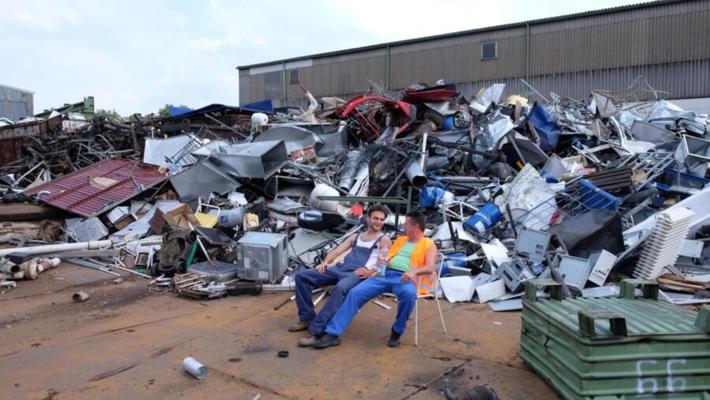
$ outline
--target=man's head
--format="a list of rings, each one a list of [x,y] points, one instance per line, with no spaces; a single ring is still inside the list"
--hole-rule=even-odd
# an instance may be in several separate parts
[[[377,231],[381,231],[383,228],[388,214],[386,208],[381,205],[377,204],[369,207],[367,211],[368,219],[368,227],[373,230]]]
[[[406,236],[410,237],[417,237],[422,235],[426,227],[426,218],[421,212],[417,211],[412,211],[408,213],[407,212],[404,227],[404,232]]]

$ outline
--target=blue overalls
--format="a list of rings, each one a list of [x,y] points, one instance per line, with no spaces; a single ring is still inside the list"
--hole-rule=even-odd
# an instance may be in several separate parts
[[[315,269],[300,270],[295,274],[296,294],[296,301],[298,308],[299,319],[303,322],[310,322],[309,330],[311,334],[318,335],[323,333],[327,324],[338,309],[342,303],[349,290],[364,280],[357,276],[354,271],[359,268],[365,266],[373,250],[378,247],[379,241],[383,235],[378,236],[371,247],[362,247],[357,245],[360,234],[354,240],[354,242],[350,252],[343,261],[328,269],[322,274]],[[316,316],[312,299],[312,290],[318,287],[336,284],[327,302]]]

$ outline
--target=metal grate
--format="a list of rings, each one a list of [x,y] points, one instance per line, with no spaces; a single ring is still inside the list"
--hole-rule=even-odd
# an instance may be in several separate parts
[[[527,228],[542,231],[546,231],[551,227],[558,224],[567,218],[583,214],[593,209],[599,209],[603,208],[617,211],[622,200],[599,188],[589,181],[585,179],[581,179],[570,185],[563,191],[550,198],[517,218],[516,222]]]

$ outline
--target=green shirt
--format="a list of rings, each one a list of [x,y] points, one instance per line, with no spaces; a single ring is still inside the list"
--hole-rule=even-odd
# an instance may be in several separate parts
[[[400,271],[404,272],[408,272],[410,269],[410,261],[412,253],[415,247],[415,243],[407,242],[401,248],[398,252],[391,260],[389,264],[389,268]]]

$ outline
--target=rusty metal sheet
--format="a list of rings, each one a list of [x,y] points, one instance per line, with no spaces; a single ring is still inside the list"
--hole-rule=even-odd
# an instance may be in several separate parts
[[[99,215],[128,200],[149,188],[158,184],[165,180],[166,176],[159,172],[158,167],[131,160],[117,159],[100,161],[93,165],[28,190],[24,192],[28,196],[37,195],[40,200],[53,206],[87,218]]]
[[[26,146],[26,139],[22,138],[18,138],[14,139],[10,139],[4,140],[0,139],[0,168],[19,159],[22,158],[23,147]]]

